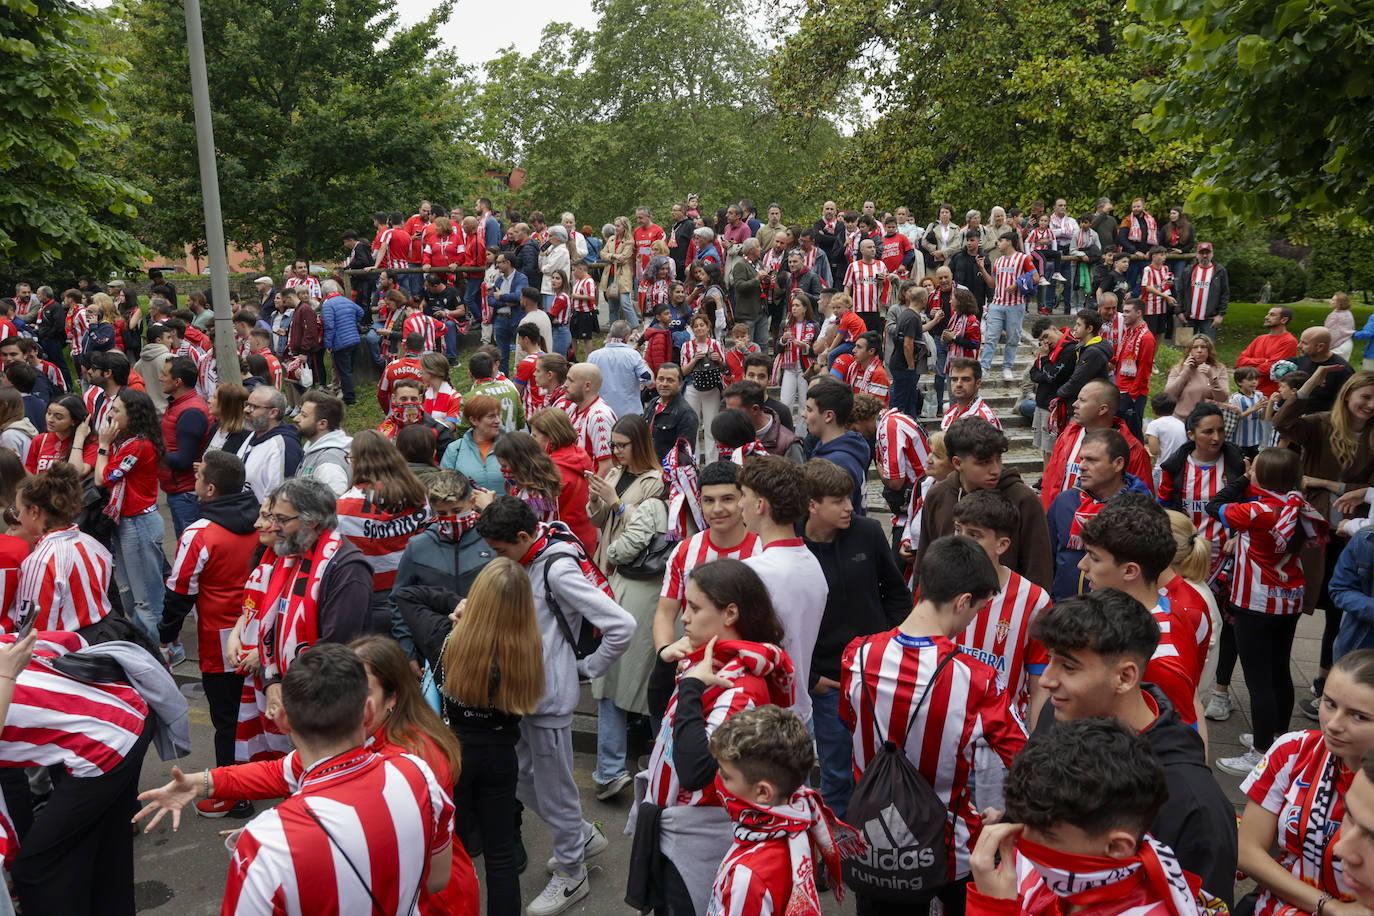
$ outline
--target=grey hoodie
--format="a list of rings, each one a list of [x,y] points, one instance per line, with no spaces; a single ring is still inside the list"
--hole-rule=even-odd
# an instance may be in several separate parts
[[[636,627],[635,619],[604,592],[593,585],[583,574],[574,547],[565,543],[550,539],[549,546],[526,565],[533,591],[537,619],[543,644],[545,675],[544,693],[535,712],[526,717],[532,724],[547,728],[559,728],[569,726],[579,698],[579,677],[591,678],[604,675],[614,660],[627,650]],[[546,601],[546,590],[551,591],[574,635],[579,632],[584,618],[601,631],[603,640],[596,652],[579,661]]]
[[[144,380],[147,392],[160,414],[166,410],[166,398],[160,382],[160,374],[162,366],[172,356],[167,347],[159,343],[149,343],[142,348],[137,362],[132,367]]]
[[[318,480],[331,488],[340,497],[349,488],[351,479],[351,467],[347,457],[351,447],[351,438],[341,430],[331,430],[313,441],[303,444],[303,454],[296,476]]]

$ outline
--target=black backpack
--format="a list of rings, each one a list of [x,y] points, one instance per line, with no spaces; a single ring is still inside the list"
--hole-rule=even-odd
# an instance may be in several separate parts
[[[557,560],[564,557],[579,565],[578,574],[583,574],[576,557],[561,553],[551,556],[544,564],[544,583],[546,604],[559,626],[560,630],[574,652],[575,658],[580,661],[595,653],[599,649],[603,639],[602,633],[587,618],[581,618],[578,632],[574,634],[570,622],[553,594],[549,578],[550,569]]]
[[[910,902],[914,897],[925,896],[949,882],[949,810],[901,748],[880,732],[882,745],[861,774],[848,807],[846,820],[859,830],[869,846],[863,855],[843,860],[844,883],[859,894],[885,901]],[[958,652],[957,648],[939,662],[918,702],[913,707],[907,729],[907,739],[927,696],[943,670]],[[878,721],[866,682],[860,679],[860,690],[875,727]],[[859,650],[860,672],[865,671],[867,638]]]

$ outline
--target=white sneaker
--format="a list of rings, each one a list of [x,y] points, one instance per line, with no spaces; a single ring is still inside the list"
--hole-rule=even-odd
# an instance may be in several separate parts
[[[1061,273],[1057,272],[1051,276],[1051,280],[1055,282],[1067,282],[1066,278],[1061,274]]]
[[[609,842],[602,829],[600,823],[593,823],[592,831],[584,843],[584,862],[604,852],[609,847]],[[556,858],[550,857],[546,863],[546,871],[553,875],[557,875],[562,867]]]
[[[564,911],[586,897],[590,892],[588,872],[584,866],[579,877],[573,877],[561,872],[555,873],[539,896],[526,907],[526,916],[553,916]]]
[[[1209,701],[1204,711],[1205,718],[1215,721],[1223,721],[1229,718],[1232,711],[1239,709],[1239,703],[1229,691],[1224,692],[1213,690],[1210,695]]]
[[[1243,755],[1229,758],[1221,758],[1217,760],[1215,765],[1217,769],[1230,774],[1243,777],[1248,776],[1255,766],[1263,760],[1263,755],[1252,747]]]
[[[1242,733],[1239,738],[1241,744],[1248,749],[1254,749],[1254,737],[1252,733]]]
[[[1042,276],[1039,281],[1037,285],[1042,286],[1049,286],[1051,281]]]
[[[1016,380],[1016,377],[1013,370],[1004,368],[1002,372],[1002,380],[1008,382],[1012,382]]]

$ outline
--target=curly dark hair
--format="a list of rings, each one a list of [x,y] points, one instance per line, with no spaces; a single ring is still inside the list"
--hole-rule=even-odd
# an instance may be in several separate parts
[[[158,455],[162,456],[164,449],[160,421],[156,408],[151,398],[147,393],[125,387],[116,396],[123,402],[127,418],[126,427],[121,440],[133,437],[142,437],[148,439],[154,446]]]

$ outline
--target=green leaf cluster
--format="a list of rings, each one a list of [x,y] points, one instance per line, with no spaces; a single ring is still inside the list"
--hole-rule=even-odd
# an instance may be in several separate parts
[[[398,27],[394,0],[202,0],[202,18],[226,239],[241,249],[259,249],[265,267],[297,257],[338,259],[341,253],[340,233],[349,226],[366,235],[373,209],[413,211],[421,197],[455,206],[476,187],[481,168],[469,145],[460,142],[468,123],[455,86],[466,74],[451,54],[440,50],[435,30],[447,17],[448,5],[440,5],[428,19],[408,28]],[[126,83],[119,103],[136,139],[119,151],[122,167],[152,190],[153,204],[141,227],[150,241],[163,251],[179,251],[185,243],[204,251],[204,226],[182,6],[168,0],[137,0],[127,8],[125,42],[135,78]]]
[[[124,142],[128,131],[109,107],[109,97],[126,64],[93,41],[105,15],[62,0],[0,0],[0,137],[0,270],[48,267],[57,264],[127,264],[141,260],[147,249],[121,224],[134,216],[147,197],[135,184],[112,174],[102,166],[100,149]]]
[[[1124,35],[1140,21],[1112,0],[1002,0],[994,4],[967,0],[804,0],[796,18],[800,22],[771,62],[770,88],[793,137],[803,137],[817,119],[856,96],[872,100],[872,119],[806,180],[806,189],[849,200],[869,198],[910,204],[917,219],[933,218],[937,204],[948,202],[961,214],[966,209],[1065,197],[1074,211],[1088,210],[1103,193],[1119,202],[1141,195],[1158,214],[1184,189],[1197,148],[1191,138],[1150,139],[1131,125],[1145,109],[1132,98],[1132,87],[1154,63],[1152,56],[1127,45]]]
[[[1201,145],[1190,179],[1190,199],[1197,211],[1234,219],[1273,217],[1283,221],[1305,214],[1336,215],[1345,225],[1374,219],[1374,120],[1374,76],[1367,63],[1374,54],[1374,1],[1352,0],[1131,0],[1131,7],[1144,21],[1128,33],[1131,45],[1155,59],[1134,92],[1143,110],[1136,123],[1160,143],[1191,141]]]

